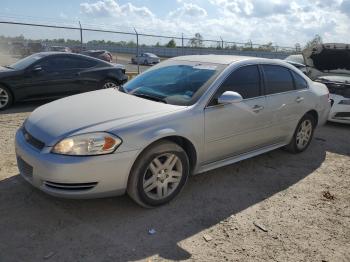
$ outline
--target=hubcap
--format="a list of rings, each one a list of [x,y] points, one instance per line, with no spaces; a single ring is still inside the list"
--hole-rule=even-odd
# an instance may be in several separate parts
[[[103,86],[104,89],[111,88],[118,88],[118,85],[116,83],[112,82],[106,82]]]
[[[146,195],[151,199],[160,200],[165,198],[172,194],[176,189],[178,187],[182,177],[182,171],[183,169],[181,161],[175,154],[170,153],[166,153],[156,157],[152,160],[147,169],[144,175],[143,180],[143,188]]]
[[[313,128],[312,123],[310,120],[304,120],[299,127],[296,137],[296,143],[299,150],[300,148],[300,150],[305,148],[310,140]]]
[[[6,106],[8,104],[9,100],[9,95],[6,90],[0,87],[0,108],[2,108]]]

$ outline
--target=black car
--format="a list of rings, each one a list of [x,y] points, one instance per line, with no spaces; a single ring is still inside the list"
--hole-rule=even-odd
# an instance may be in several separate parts
[[[127,77],[125,74],[125,68],[116,66],[98,59],[77,54],[54,52],[45,52],[31,55],[17,62],[10,66],[0,67],[0,110],[7,108],[15,102],[27,100],[33,100],[45,98],[56,98],[104,88],[117,87],[127,81]]]

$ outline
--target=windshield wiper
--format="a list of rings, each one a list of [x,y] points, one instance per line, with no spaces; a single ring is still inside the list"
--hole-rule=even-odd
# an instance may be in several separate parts
[[[147,94],[141,93],[134,93],[133,95],[138,97],[143,98],[150,100],[152,100],[158,102],[166,103],[168,102],[164,99],[159,97],[152,96]]]
[[[10,69],[14,69],[14,68],[8,65],[6,65],[3,67]]]

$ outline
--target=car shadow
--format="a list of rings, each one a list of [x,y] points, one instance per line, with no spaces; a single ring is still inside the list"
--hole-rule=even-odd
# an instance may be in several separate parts
[[[14,105],[7,109],[2,111],[0,111],[0,115],[10,114],[23,113],[31,112],[35,110],[36,108],[45,104],[54,101],[51,99],[52,100],[48,100],[44,99],[46,100],[34,101],[28,101],[19,103],[19,102],[14,104]]]
[[[10,261],[16,257],[15,261],[38,261],[48,254],[53,254],[49,261],[131,261],[143,259],[156,254],[163,258],[174,260],[182,260],[191,258],[191,253],[179,246],[180,242],[211,227],[249,207],[258,203],[290,187],[317,169],[324,162],[329,143],[315,140],[306,152],[294,155],[282,150],[276,150],[260,156],[202,174],[191,177],[181,194],[171,203],[155,209],[145,209],[138,206],[126,196],[91,200],[68,200],[55,198],[47,195],[27,184],[19,175],[0,181],[0,207],[1,213],[0,260]],[[148,229],[155,229],[155,234],[149,234]]]

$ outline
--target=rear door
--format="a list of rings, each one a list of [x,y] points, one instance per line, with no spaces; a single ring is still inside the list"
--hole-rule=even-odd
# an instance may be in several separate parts
[[[205,163],[208,163],[223,159],[253,150],[268,144],[270,140],[270,135],[267,131],[270,120],[266,110],[266,101],[263,95],[261,85],[261,76],[257,65],[248,65],[240,68],[234,71],[223,83],[205,109],[205,146],[206,156]],[[243,101],[239,103],[227,104],[217,104],[217,98],[226,91],[234,91],[242,95]]]
[[[301,91],[296,90],[292,73],[290,69],[279,65],[261,65],[262,71],[263,71],[265,92],[266,96],[267,108],[268,113],[270,116],[270,131],[274,136],[274,143],[285,142],[294,130],[300,118],[301,107],[303,104],[305,99]]]

